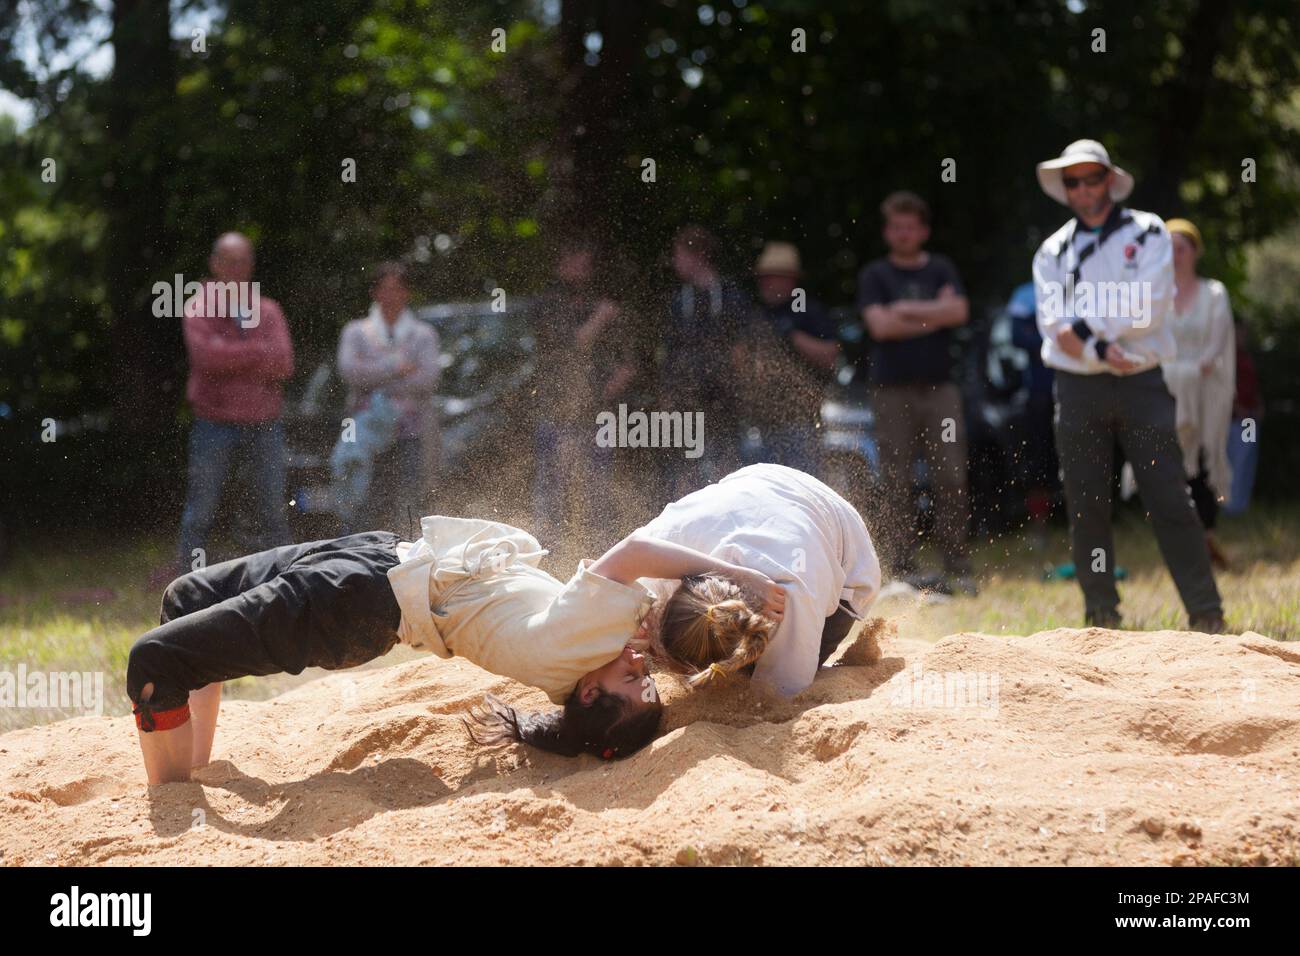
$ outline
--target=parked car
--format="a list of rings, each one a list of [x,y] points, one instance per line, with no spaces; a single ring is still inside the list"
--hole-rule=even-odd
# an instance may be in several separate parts
[[[1030,356],[1013,341],[1011,316],[1004,302],[989,312],[985,325],[987,333],[977,336],[967,363],[963,385],[968,418],[970,499],[975,533],[996,534],[1022,526],[1026,516],[1026,454],[1024,445],[1029,436],[1027,371]]]
[[[499,441],[499,433],[521,410],[524,388],[534,369],[534,341],[525,320],[529,302],[517,299],[506,311],[497,311],[489,301],[429,305],[413,310],[417,319],[430,323],[439,334],[442,370],[438,393],[433,400],[439,410],[441,449],[438,465],[440,473],[453,473]],[[298,541],[334,534],[339,524],[331,489],[330,454],[339,433],[347,391],[331,359],[318,363],[299,398],[286,406],[285,421],[287,432],[291,525]]]
[[[837,325],[841,354],[833,382],[828,389],[821,408],[822,429],[821,434],[824,480],[862,510],[868,506],[871,490],[879,475],[880,457],[875,434],[875,415],[871,406],[869,380],[871,354],[870,341],[855,309],[843,307],[831,311]]]

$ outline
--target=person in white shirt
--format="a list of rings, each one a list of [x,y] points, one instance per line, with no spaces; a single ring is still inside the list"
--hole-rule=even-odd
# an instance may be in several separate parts
[[[867,528],[855,508],[827,485],[800,470],[764,462],[743,468],[668,505],[660,515],[640,529],[638,534],[680,544],[735,564],[759,570],[786,590],[785,613],[780,620],[771,619],[758,600],[730,579],[714,575],[693,576],[685,580],[652,611],[652,653],[672,669],[690,674],[691,685],[752,667],[752,677],[788,697],[806,689],[855,621],[862,619],[881,587],[881,568]]]
[[[1172,238],[1177,289],[1171,323],[1177,347],[1176,357],[1162,366],[1165,380],[1176,401],[1178,438],[1193,500],[1204,527],[1207,546],[1215,567],[1226,568],[1228,561],[1215,536],[1219,501],[1226,501],[1232,494],[1232,469],[1227,455],[1236,383],[1234,322],[1227,290],[1221,281],[1197,275],[1197,264],[1204,247],[1199,229],[1187,219],[1169,219],[1166,224]]]
[[[490,696],[468,716],[467,729],[478,744],[519,741],[567,756],[589,751],[608,759],[629,755],[653,739],[662,713],[657,691],[635,642],[651,597],[636,579],[720,574],[757,596],[762,613],[779,622],[784,612],[785,592],[764,574],[676,544],[633,534],[593,562],[583,561],[567,585],[537,567],[544,552],[531,534],[498,522],[440,516],[424,517],[420,542],[401,542],[390,532],[376,531],[273,549],[191,572],[173,581],[163,594],[160,625],[143,635],[130,650],[127,680],[149,784],[189,780],[190,769],[209,762],[223,682],[243,676],[301,672],[307,666],[338,669],[356,666],[385,654],[399,641],[445,658],[460,656],[492,672],[543,689],[563,710],[524,714]]]
[[[372,272],[372,304],[366,317],[349,322],[341,332],[337,354],[337,367],[340,378],[348,385],[347,413],[360,423],[365,410],[384,407],[395,417],[395,434],[391,449],[375,456],[384,485],[371,486],[367,468],[364,480],[337,481],[338,509],[344,534],[370,527],[387,525],[395,516],[380,514],[380,503],[388,501],[423,502],[437,464],[440,439],[435,396],[442,370],[438,333],[429,323],[419,320],[408,307],[410,295],[406,267],[398,262],[380,263]]]
[[[1187,491],[1175,427],[1175,403],[1161,375],[1161,363],[1175,359],[1176,349],[1169,313],[1175,293],[1171,237],[1158,216],[1121,205],[1134,186],[1133,177],[1111,161],[1104,147],[1090,139],[1071,143],[1058,158],[1038,164],[1038,182],[1049,196],[1070,208],[1076,215],[1043,243],[1032,260],[1043,363],[1056,370],[1056,439],[1069,517],[1073,562],[1084,597],[1086,624],[1117,628],[1121,625],[1111,521],[1114,446],[1117,440],[1133,469],[1163,555],[1189,615],[1190,629],[1218,634],[1226,626],[1201,526]]]

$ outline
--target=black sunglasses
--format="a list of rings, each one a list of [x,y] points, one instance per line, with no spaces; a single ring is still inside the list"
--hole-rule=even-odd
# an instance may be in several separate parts
[[[1103,170],[1081,177],[1075,177],[1063,175],[1062,180],[1063,184],[1067,190],[1073,189],[1082,183],[1091,187],[1096,186],[1102,183],[1108,174],[1110,170]]]

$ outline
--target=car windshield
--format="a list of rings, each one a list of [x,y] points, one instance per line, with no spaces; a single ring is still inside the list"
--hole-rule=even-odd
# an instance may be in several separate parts
[[[438,332],[442,354],[443,372],[439,390],[443,395],[461,398],[468,398],[482,393],[503,370],[517,368],[531,341],[520,310],[500,314],[486,309],[462,310],[429,309],[419,313],[421,318],[430,322]]]

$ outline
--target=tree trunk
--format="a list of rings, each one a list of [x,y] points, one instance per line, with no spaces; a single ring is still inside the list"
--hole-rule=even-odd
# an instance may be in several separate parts
[[[613,244],[625,241],[636,226],[637,210],[626,198],[634,193],[629,184],[640,179],[640,166],[628,162],[631,134],[638,108],[633,98],[632,77],[647,36],[646,18],[640,4],[623,0],[563,0],[560,29],[564,104],[561,148],[568,161],[568,178],[562,190],[560,219],[567,229],[593,234],[599,240]],[[587,63],[586,36],[592,32],[600,33],[601,44],[596,65]]]
[[[169,243],[166,227],[165,164],[176,151],[166,125],[175,88],[175,65],[171,50],[169,4],[158,0],[113,0],[114,70],[109,84],[108,143],[111,157],[106,191],[109,300],[113,325],[114,409],[117,428],[153,430],[171,423],[182,388],[177,380],[181,348],[180,319],[153,316],[151,287],[155,281],[169,281]]]
[[[1161,123],[1156,134],[1152,169],[1141,192],[1143,207],[1165,217],[1173,216],[1182,209],[1179,187],[1186,174],[1189,146],[1200,126],[1209,92],[1215,60],[1228,47],[1234,9],[1233,0],[1201,0],[1189,21],[1181,40],[1183,53],[1175,79],[1169,87]]]

